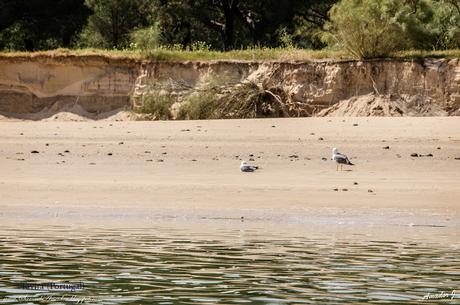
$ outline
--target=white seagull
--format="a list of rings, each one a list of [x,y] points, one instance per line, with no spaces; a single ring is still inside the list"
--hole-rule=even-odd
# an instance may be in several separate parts
[[[260,167],[251,165],[245,161],[242,161],[240,165],[240,170],[243,172],[253,172],[259,168]]]
[[[339,153],[338,149],[337,148],[333,148],[332,151],[332,157],[331,159],[336,161],[337,165],[337,172],[340,164],[340,168],[342,172],[342,170],[343,164],[349,165],[353,165],[355,164],[351,163],[347,156],[343,154]]]

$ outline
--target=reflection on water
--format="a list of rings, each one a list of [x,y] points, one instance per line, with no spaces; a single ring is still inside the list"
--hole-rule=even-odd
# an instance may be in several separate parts
[[[173,227],[161,226],[145,229],[87,229],[73,230],[63,227],[48,227],[37,230],[1,229],[0,234],[0,303],[11,304],[71,304],[72,300],[57,301],[35,299],[25,302],[18,299],[27,296],[39,296],[40,292],[21,289],[21,283],[83,281],[85,290],[66,294],[81,297],[91,297],[94,304],[301,304],[379,303],[400,304],[420,304],[427,293],[450,292],[455,289],[460,293],[460,259],[458,238],[452,234],[453,242],[437,242],[435,238],[428,242],[421,239],[400,240],[396,241],[375,238],[364,234],[349,238],[318,232],[301,234],[297,233],[274,233],[263,228],[223,228],[208,234],[193,232],[177,225]],[[455,299],[436,301],[441,303],[460,304],[460,294]],[[44,292],[48,295],[62,296],[64,292]],[[425,234],[435,234],[437,229],[431,227]]]

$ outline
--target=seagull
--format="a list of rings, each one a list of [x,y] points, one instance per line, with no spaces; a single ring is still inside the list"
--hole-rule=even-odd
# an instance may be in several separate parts
[[[258,166],[254,166],[249,164],[245,161],[242,161],[240,165],[240,170],[243,172],[253,172],[259,168]]]
[[[347,156],[343,154],[339,153],[337,148],[333,148],[332,151],[332,157],[331,159],[336,161],[337,165],[337,172],[340,164],[340,168],[342,172],[343,163],[344,164],[349,165],[353,165],[355,164],[351,163]]]

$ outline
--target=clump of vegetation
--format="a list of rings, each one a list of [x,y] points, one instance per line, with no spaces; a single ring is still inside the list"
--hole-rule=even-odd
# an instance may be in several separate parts
[[[117,49],[125,49],[129,47],[131,40],[131,32],[141,28],[145,28],[151,25],[154,29],[155,23],[151,21],[151,17],[153,6],[148,4],[148,1],[140,0],[85,0],[84,5],[93,12],[87,19],[86,24],[77,40],[76,45],[80,47],[92,47],[108,49],[114,48]]]
[[[298,113],[297,109],[288,106],[282,90],[276,88],[266,89],[260,85],[253,82],[246,82],[227,85],[208,85],[201,88],[184,98],[178,115],[178,119],[225,119],[248,118],[279,117],[289,117]]]
[[[132,49],[139,50],[144,53],[150,50],[158,48],[160,45],[160,41],[161,33],[160,28],[158,23],[146,28],[142,28],[131,32],[131,42],[130,46]]]
[[[445,0],[443,1],[439,1],[433,2],[434,14],[433,19],[429,26],[432,30],[432,49],[438,50],[459,49],[460,47],[460,0]]]
[[[201,119],[211,119],[215,118],[215,114],[217,105],[217,100],[216,98],[217,92],[195,92],[190,95],[182,102],[178,112],[177,119],[185,120],[186,119],[198,120]]]
[[[150,92],[143,97],[143,105],[136,111],[143,114],[149,115],[152,120],[168,120],[173,119],[173,114],[172,116],[171,109],[172,105],[176,102],[176,98],[167,93],[163,93],[160,91],[155,90]]]
[[[253,82],[246,82],[242,83],[225,77],[209,77],[196,87],[192,88],[177,84],[171,84],[167,82],[151,84],[148,93],[143,96],[143,104],[137,111],[147,115],[150,119],[161,120],[178,119],[182,120],[189,119],[197,120],[204,119],[226,119],[247,118],[280,117],[299,116],[301,105],[294,106],[287,101],[282,90],[275,88],[267,89]],[[182,92],[179,99],[174,92]],[[179,100],[178,107],[171,108]]]
[[[323,36],[324,40],[330,45],[336,44],[348,51],[350,55],[356,58],[366,58],[385,57],[390,55],[394,52],[414,47],[423,43],[429,33],[425,26],[431,19],[433,14],[429,5],[424,1],[418,1],[415,8],[398,0],[383,0],[379,1],[371,0],[342,0],[333,6],[329,13],[331,20],[326,26],[327,31]]]
[[[455,49],[460,48],[460,2],[456,0],[414,0],[410,1],[388,0],[341,0],[335,4],[329,12],[330,21],[326,23],[322,38],[329,46],[346,50],[348,54],[355,58],[399,57],[402,51],[419,50],[435,50],[439,54],[438,50]]]

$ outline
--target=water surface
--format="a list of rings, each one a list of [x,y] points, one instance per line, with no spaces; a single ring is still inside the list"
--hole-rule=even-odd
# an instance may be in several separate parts
[[[47,226],[26,228],[3,227],[0,232],[0,304],[71,304],[86,297],[87,303],[102,304],[328,304],[359,303],[420,304],[428,293],[433,294],[455,290],[460,294],[460,242],[455,231],[435,227],[398,229],[395,234],[388,234],[389,228],[308,227],[278,228],[266,223],[251,225],[236,221],[210,225],[205,221],[191,226],[178,223],[157,224],[136,228]],[[23,290],[21,283],[61,282],[84,282],[84,289],[76,292]],[[447,304],[460,304],[460,295],[453,299],[432,301]]]

